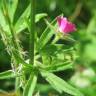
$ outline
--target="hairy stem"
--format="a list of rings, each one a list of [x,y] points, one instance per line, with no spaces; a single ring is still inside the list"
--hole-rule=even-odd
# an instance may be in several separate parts
[[[3,3],[3,8],[2,9],[4,17],[5,17],[6,23],[8,23],[9,27],[12,37],[11,41],[12,39],[12,43],[11,46],[12,44],[14,49],[10,49],[12,53],[11,55],[14,57],[13,59],[14,65],[15,63],[14,68],[16,69],[15,72],[17,75],[17,69],[20,63],[17,59],[16,55],[13,53],[15,53],[20,57],[22,58],[23,57],[21,53],[20,54],[21,50],[20,45],[19,46],[18,40],[15,33],[13,25],[8,12],[8,8],[6,0],[4,0]],[[20,96],[20,88],[19,90],[20,86],[20,77],[16,77],[16,83],[15,88],[17,96]],[[14,69],[13,68],[13,70],[14,70]]]

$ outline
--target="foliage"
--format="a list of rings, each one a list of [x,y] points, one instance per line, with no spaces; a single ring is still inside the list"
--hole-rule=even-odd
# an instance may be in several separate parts
[[[12,78],[15,78],[15,81],[12,79],[11,84],[14,82],[15,90],[17,96],[32,96],[40,93],[43,96],[44,92],[46,94],[45,95],[51,92],[60,96],[72,96],[94,96],[96,93],[96,88],[94,87],[96,82],[95,78],[96,74],[96,68],[94,67],[96,62],[96,51],[95,53],[96,45],[96,9],[94,5],[96,1],[81,0],[75,1],[77,0],[70,1],[72,0],[61,0],[60,2],[57,0],[41,0],[38,4],[38,1],[36,0],[35,13],[33,14],[32,7],[30,1],[32,0],[1,0],[0,3],[0,36],[1,34],[0,41],[0,58],[2,57],[3,58],[5,63],[7,62],[7,64],[2,65],[1,67],[2,71],[0,74],[0,79],[5,81],[3,82],[9,82],[8,79]],[[60,15],[62,12],[65,16],[69,16],[69,20],[74,21],[77,25],[77,31],[66,36],[61,36],[63,35],[57,32],[57,28],[56,16]],[[31,40],[29,44],[29,39],[32,35],[31,31],[32,32],[34,32],[34,41],[33,39],[34,45]],[[33,29],[29,27],[33,24],[32,21],[34,21],[36,26]],[[7,71],[3,70],[2,66],[4,66]],[[2,56],[2,52],[4,55],[4,51],[7,55]],[[75,74],[71,74],[73,69]],[[32,53],[34,56],[31,58],[30,57]],[[35,60],[31,62],[30,61],[32,58]],[[35,20],[31,18],[35,16]],[[67,73],[68,74],[65,73],[69,70],[71,71]],[[70,75],[70,79],[66,77]],[[60,72],[61,72],[63,72],[63,78],[61,73]],[[7,57],[11,59],[8,61]],[[33,45],[34,47],[35,48],[31,49]],[[0,86],[0,90],[2,88],[4,88]],[[2,83],[2,81],[1,80],[0,84]],[[32,13],[31,15],[30,17],[30,13]],[[32,44],[32,46],[28,45]],[[11,68],[9,67],[11,64]],[[30,52],[34,52],[34,55],[33,53]]]

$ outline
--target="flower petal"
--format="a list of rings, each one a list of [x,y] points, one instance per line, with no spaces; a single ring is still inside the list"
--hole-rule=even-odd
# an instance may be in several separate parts
[[[57,20],[59,27],[59,31],[65,33],[69,33],[75,31],[76,31],[76,27],[75,24],[72,23],[67,20],[67,18],[58,16],[57,19]]]

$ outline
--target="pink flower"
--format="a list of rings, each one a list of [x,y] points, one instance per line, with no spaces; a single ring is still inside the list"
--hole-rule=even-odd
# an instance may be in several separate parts
[[[59,16],[58,15],[57,20],[59,27],[59,31],[65,33],[69,33],[75,31],[76,31],[76,27],[75,24],[72,23],[68,21],[66,17],[63,17]]]

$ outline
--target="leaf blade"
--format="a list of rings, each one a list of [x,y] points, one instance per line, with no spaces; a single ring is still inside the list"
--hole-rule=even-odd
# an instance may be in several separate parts
[[[7,70],[9,71],[1,72],[0,74],[0,78],[1,80],[4,79],[14,78],[15,76],[12,70]]]
[[[82,96],[84,95],[75,88],[70,85],[65,81],[58,77],[52,73],[47,73],[49,72],[45,73],[47,72],[43,72],[42,77],[43,75],[46,79],[53,87],[55,89],[59,92],[61,92],[59,93],[65,92],[72,95],[77,96]]]
[[[41,49],[46,45],[53,35],[55,33],[53,29],[50,29],[50,28],[49,24],[42,34],[39,40],[37,41],[39,41],[37,45],[38,45],[37,48],[40,49]],[[53,24],[56,22],[56,18],[50,23]],[[55,26],[56,28],[56,23]]]

